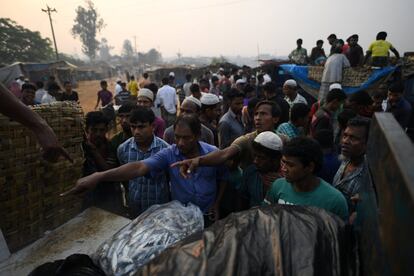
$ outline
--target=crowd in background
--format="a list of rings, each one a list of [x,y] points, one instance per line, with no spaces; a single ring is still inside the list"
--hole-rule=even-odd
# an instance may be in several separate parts
[[[365,59],[356,34],[350,37],[346,45],[332,34],[328,39],[332,47],[327,59],[319,40],[309,58],[299,39],[297,48],[288,57],[297,64],[325,64],[319,101],[311,101],[292,78],[288,80],[279,88],[268,72],[254,72],[247,66],[227,71],[221,68],[216,72],[207,71],[201,76],[186,75],[186,83],[176,86],[174,71],[163,78],[160,84],[152,82],[146,72],[138,80],[133,76],[127,81],[117,80],[114,93],[108,90],[107,81],[101,81],[95,109],[113,104],[118,107],[116,116],[122,130],[112,137],[107,136],[111,119],[102,110],[86,113],[86,136],[83,144],[85,155],[84,178],[80,179],[72,191],[76,193],[87,191],[85,206],[96,205],[109,210],[135,217],[151,206],[173,200],[198,205],[204,214],[206,226],[230,213],[265,204],[287,204],[315,206],[327,210],[352,223],[358,210],[359,194],[362,185],[372,187],[366,157],[366,151],[371,117],[374,112],[391,112],[402,127],[406,128],[411,117],[412,107],[403,97],[404,85],[398,82],[390,84],[386,95],[380,92],[371,94],[361,91],[348,95],[341,88],[342,67],[363,65]],[[51,78],[45,91],[41,82],[35,86],[22,80],[20,97],[25,104],[47,103],[59,100],[80,101],[69,82],[64,82],[64,91],[60,92]],[[369,48],[367,57],[372,56],[372,65],[381,66],[388,64],[389,49],[399,56],[382,31]]]

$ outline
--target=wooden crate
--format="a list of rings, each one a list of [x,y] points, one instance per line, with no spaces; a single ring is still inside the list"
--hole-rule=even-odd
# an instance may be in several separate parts
[[[33,106],[33,110],[46,120],[56,134],[59,140],[74,160],[73,164],[66,160],[61,160],[56,163],[48,163],[42,159],[40,148],[34,135],[27,129],[18,123],[0,115],[0,225],[9,247],[12,252],[39,238],[45,231],[54,229],[78,214],[81,209],[81,199],[71,196],[63,198],[58,195],[69,189],[82,174],[82,168],[84,160],[81,146],[84,130],[84,118],[82,109],[79,105],[67,102],[59,102],[57,103]]]

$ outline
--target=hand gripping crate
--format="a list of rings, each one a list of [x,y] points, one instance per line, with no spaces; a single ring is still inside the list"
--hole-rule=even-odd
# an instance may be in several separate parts
[[[81,210],[81,199],[71,196],[61,198],[59,194],[69,189],[82,174],[83,154],[81,146],[83,138],[84,119],[83,112],[80,106],[74,103],[66,102],[58,102],[53,104],[39,105],[31,107],[52,127],[60,142],[69,153],[75,163],[62,159],[56,163],[48,163],[42,159],[40,147],[33,133],[22,125],[0,114],[0,225],[9,247],[12,252],[39,238],[44,232],[55,228],[77,215]]]

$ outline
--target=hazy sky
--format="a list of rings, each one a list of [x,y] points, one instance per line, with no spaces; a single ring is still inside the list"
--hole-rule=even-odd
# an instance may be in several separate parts
[[[138,51],[146,51],[153,47],[159,49],[164,56],[171,57],[179,51],[185,56],[208,56],[229,55],[254,56],[259,52],[275,55],[287,55],[295,46],[296,38],[304,39],[304,47],[310,51],[317,39],[325,39],[324,48],[329,49],[325,38],[332,32],[345,39],[350,35],[356,33],[360,35],[360,43],[365,50],[378,32],[384,30],[388,32],[388,38],[401,53],[405,51],[414,51],[414,16],[414,0],[350,0],[346,1],[332,0],[207,0],[93,0],[106,25],[98,37],[105,37],[114,48],[111,54],[119,54],[124,40],[129,38],[134,46],[134,35],[136,38]],[[40,11],[47,5],[56,8],[58,12],[52,14],[59,52],[81,55],[81,45],[78,39],[74,39],[70,32],[75,16],[75,8],[86,3],[82,0],[1,0],[0,17],[7,17],[30,29],[39,31],[43,36],[52,37],[47,14]]]

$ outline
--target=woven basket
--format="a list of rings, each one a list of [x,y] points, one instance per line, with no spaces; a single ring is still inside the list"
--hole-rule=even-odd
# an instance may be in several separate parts
[[[61,160],[56,163],[48,163],[42,159],[40,148],[34,135],[27,129],[18,123],[0,114],[0,227],[12,252],[39,238],[44,232],[55,228],[77,215],[81,209],[81,202],[79,198],[70,196],[62,198],[58,194],[69,189],[82,174],[83,156],[82,147],[84,118],[82,109],[79,105],[68,102],[59,102],[51,104],[33,106],[33,110],[39,114],[53,129],[59,140],[74,160],[73,164],[65,160]]]
[[[343,73],[342,86],[351,87],[357,87],[361,85],[363,83],[367,81],[373,70],[369,68],[361,67],[359,68],[344,68]],[[308,78],[312,80],[316,81],[320,83],[322,78],[324,67],[318,66],[309,66],[308,69]]]

